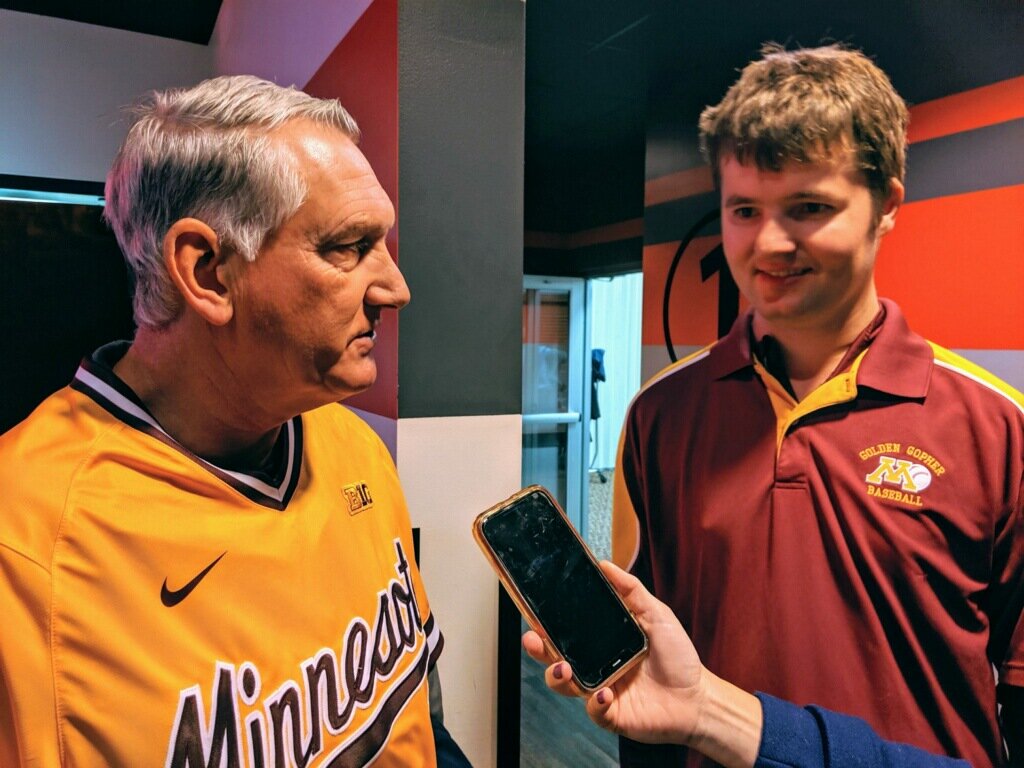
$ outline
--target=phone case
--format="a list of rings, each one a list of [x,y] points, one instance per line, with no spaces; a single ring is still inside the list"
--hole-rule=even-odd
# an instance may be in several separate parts
[[[548,639],[543,625],[531,609],[502,563],[497,557],[482,532],[483,523],[488,517],[513,505],[522,498],[536,492],[543,494],[563,518],[603,581],[615,592],[599,567],[592,553],[575,528],[569,521],[564,511],[548,490],[541,485],[531,485],[517,492],[505,500],[489,508],[477,516],[473,524],[473,534],[475,539],[506,590],[532,629],[541,635],[550,653],[555,656],[561,658],[561,654]],[[611,684],[630,669],[646,655],[648,648],[646,634],[641,630],[644,640],[643,648],[613,674],[595,686],[587,686],[573,674],[573,680],[577,687],[588,693],[592,693]],[[623,608],[636,620],[631,611],[623,604]]]

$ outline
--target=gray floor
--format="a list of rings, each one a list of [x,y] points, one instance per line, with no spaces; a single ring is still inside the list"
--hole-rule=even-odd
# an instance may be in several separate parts
[[[608,469],[601,472],[591,472],[589,479],[589,515],[587,529],[587,541],[598,560],[610,558],[611,520],[612,492],[612,478],[613,470]],[[605,482],[600,481],[603,475]]]
[[[560,697],[550,691],[544,683],[542,667],[524,654],[522,664],[521,743],[520,768],[581,768],[593,766],[601,768],[618,768],[617,740],[615,736],[600,729],[587,717],[582,700]]]
[[[521,714],[521,751],[520,764],[522,768],[582,768],[592,766],[611,768],[618,766],[616,737],[599,729],[588,718],[581,700],[563,698],[552,693],[544,684],[542,667],[524,654],[521,663],[522,687]],[[602,483],[596,473],[591,473],[588,531],[588,542],[598,559],[608,559],[610,549],[611,471],[605,473],[607,483]]]

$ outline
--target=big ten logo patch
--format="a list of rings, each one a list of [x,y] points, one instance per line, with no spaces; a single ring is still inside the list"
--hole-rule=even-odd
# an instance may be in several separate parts
[[[905,446],[897,442],[877,444],[860,451],[859,456],[862,460],[871,462],[872,470],[865,475],[867,495],[896,502],[917,508],[923,506],[921,495],[933,482],[935,478],[945,474],[945,468],[932,454],[912,445]]]
[[[347,485],[343,487],[343,492],[348,504],[349,514],[354,515],[366,510],[372,508],[373,502],[367,483],[356,483]]]

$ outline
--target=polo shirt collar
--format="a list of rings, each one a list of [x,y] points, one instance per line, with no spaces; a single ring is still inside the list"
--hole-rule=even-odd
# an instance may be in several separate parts
[[[712,347],[708,361],[712,377],[716,379],[724,378],[746,368],[753,370],[753,356],[750,343],[750,332],[753,316],[753,310],[748,310],[735,321],[728,334]]]
[[[857,385],[901,397],[922,398],[927,394],[933,363],[933,351],[926,341],[911,330],[897,304],[887,299],[880,299],[885,311],[885,318],[877,334],[871,342],[857,372]],[[712,376],[717,379],[725,378],[744,369],[753,370],[753,357],[750,342],[750,331],[753,315],[751,309],[738,318],[727,335],[712,347],[708,362]]]
[[[924,398],[927,393],[933,366],[934,353],[931,347],[925,340],[910,329],[898,305],[887,299],[880,299],[886,311],[886,318],[859,367],[857,378],[858,387],[866,387],[893,395],[908,398]]]

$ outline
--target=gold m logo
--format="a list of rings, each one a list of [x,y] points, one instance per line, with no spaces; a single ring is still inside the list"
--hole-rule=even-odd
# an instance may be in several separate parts
[[[905,492],[914,493],[924,490],[932,482],[932,473],[925,466],[908,461],[887,456],[880,456],[878,467],[865,478],[867,482],[877,486],[885,483],[901,487]]]
[[[344,486],[343,493],[348,503],[350,515],[354,515],[373,506],[373,501],[366,483],[358,483]]]

